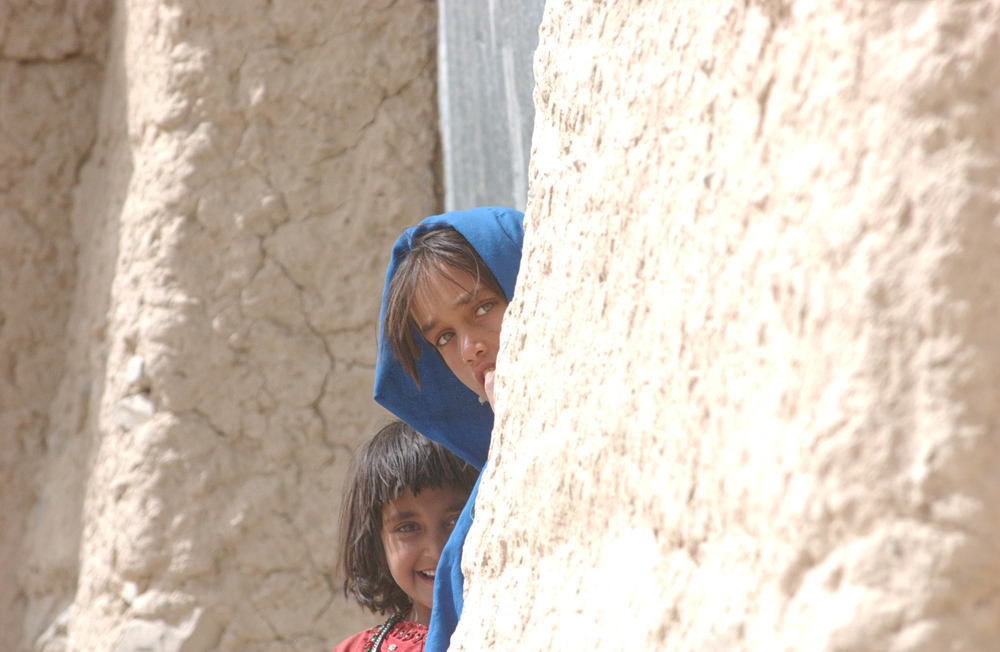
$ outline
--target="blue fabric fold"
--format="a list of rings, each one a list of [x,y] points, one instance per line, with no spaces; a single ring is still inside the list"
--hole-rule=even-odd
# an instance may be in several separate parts
[[[486,465],[494,416],[489,404],[480,404],[477,395],[459,381],[431,347],[418,335],[421,355],[417,363],[420,380],[420,388],[392,355],[383,333],[387,294],[384,289],[379,321],[378,350],[374,398],[381,405],[428,438],[441,444],[481,471]],[[473,247],[489,268],[505,293],[508,302],[513,299],[523,244],[523,213],[508,208],[484,207],[430,217],[404,232],[396,241],[385,277],[386,290],[401,260],[410,250],[414,239],[429,230],[450,226],[460,233]],[[424,652],[445,652],[462,610],[463,577],[461,571],[462,547],[472,521],[472,510],[479,485],[478,481],[439,560],[434,590],[434,603]]]
[[[474,504],[477,496],[482,473],[481,472],[445,546],[442,551],[436,571],[434,590],[434,600],[428,632],[425,642],[424,652],[444,652],[448,649],[451,637],[456,628],[463,606],[463,594],[464,578],[461,568],[462,552],[465,540],[473,521]]]

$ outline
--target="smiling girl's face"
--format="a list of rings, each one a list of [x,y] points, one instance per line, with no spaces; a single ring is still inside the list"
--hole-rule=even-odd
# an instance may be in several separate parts
[[[433,588],[436,569],[441,552],[451,533],[468,497],[468,493],[452,487],[423,489],[417,496],[407,489],[397,498],[383,505],[381,537],[390,572],[395,582],[413,602],[413,610],[407,619],[424,625],[428,624],[433,602]]]
[[[452,267],[444,266],[430,273],[415,294],[411,313],[419,333],[440,355],[454,375],[482,399],[486,399],[486,375],[495,369],[502,321],[508,302],[467,273]]]

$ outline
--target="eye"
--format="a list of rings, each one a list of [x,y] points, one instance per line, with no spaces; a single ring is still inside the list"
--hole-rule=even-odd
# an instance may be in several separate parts
[[[453,530],[456,525],[457,525],[457,521],[459,517],[458,515],[451,516],[446,522],[446,526],[448,530]]]
[[[440,334],[436,339],[435,344],[438,347],[442,347],[450,341],[454,334],[451,331]]]
[[[409,533],[417,531],[419,528],[417,524],[412,522],[404,522],[397,526],[393,531],[396,533]]]
[[[476,316],[482,316],[488,313],[495,305],[495,301],[489,301],[482,304],[477,308],[475,312]]]

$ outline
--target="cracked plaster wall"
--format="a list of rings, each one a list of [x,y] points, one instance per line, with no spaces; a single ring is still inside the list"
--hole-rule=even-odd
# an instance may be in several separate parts
[[[78,651],[324,650],[374,620],[344,603],[335,567],[336,529],[343,472],[354,444],[371,434],[385,416],[371,400],[378,302],[387,251],[401,229],[440,207],[434,68],[435,4],[424,0],[330,2],[70,1],[63,3],[7,2],[0,11],[0,137],[0,291],[3,297],[0,324],[0,515],[0,648],[5,650]]]
[[[7,2],[0,4],[0,650],[22,650],[28,632],[39,634],[58,594],[63,601],[74,580],[81,505],[73,494],[57,496],[43,484],[62,448],[78,448],[78,441],[66,445],[66,416],[50,410],[67,367],[67,326],[74,294],[78,245],[71,218],[74,190],[81,166],[95,139],[100,84],[106,41],[107,6],[103,0],[82,0],[63,3]],[[25,532],[41,533],[54,516],[60,520],[57,538],[30,541]],[[83,478],[76,459],[70,467],[78,491]],[[39,567],[39,555],[46,559]]]
[[[990,650],[1000,634],[998,387],[1000,107],[1000,9],[995,1],[930,0],[918,3],[549,3],[540,33],[527,246],[518,297],[508,311],[498,391],[498,429],[467,555],[468,597],[457,649],[566,645],[675,650]],[[319,650],[363,625],[337,598],[333,545],[340,479],[349,447],[372,431],[380,417],[370,402],[372,337],[384,254],[399,229],[436,209],[432,8],[427,2],[285,3],[82,1],[4,4],[0,10],[0,293],[0,647],[15,650]]]
[[[902,2],[571,2],[549,0],[535,57],[535,118],[524,255],[517,294],[505,317],[497,390],[498,424],[465,555],[467,597],[455,649],[534,649],[929,652],[1000,649],[1000,83],[1000,4],[994,0]]]

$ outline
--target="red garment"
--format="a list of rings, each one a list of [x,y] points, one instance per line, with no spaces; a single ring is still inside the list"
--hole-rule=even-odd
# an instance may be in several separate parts
[[[427,626],[409,621],[401,621],[394,626],[385,637],[378,652],[422,652],[427,631]],[[349,637],[334,648],[333,652],[365,652],[365,647],[382,626],[378,626]]]

